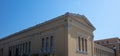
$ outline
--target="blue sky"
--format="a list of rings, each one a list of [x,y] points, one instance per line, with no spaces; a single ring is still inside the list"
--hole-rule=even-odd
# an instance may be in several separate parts
[[[2,38],[9,35],[22,30],[30,27],[40,23],[46,21],[63,14],[67,12],[76,13],[78,13],[82,15],[85,15],[96,28],[95,32],[94,30],[95,40],[108,38],[115,37],[120,37],[120,19],[120,0],[0,0],[0,32],[0,38]]]

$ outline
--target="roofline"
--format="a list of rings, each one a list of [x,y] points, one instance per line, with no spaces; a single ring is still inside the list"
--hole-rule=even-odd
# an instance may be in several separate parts
[[[84,19],[88,25],[92,28],[94,29],[92,30],[96,30],[96,29],[93,25],[88,19],[86,16],[78,14],[68,13],[68,15],[72,15],[73,16],[74,15],[78,17],[79,18],[80,17],[84,18]]]
[[[105,40],[115,39],[119,39],[119,37],[111,37],[113,38],[108,38],[104,39],[96,40],[93,42]]]
[[[1,41],[12,37],[13,36],[20,34],[24,32],[26,32],[33,29],[38,27],[49,23],[58,19],[60,19],[60,17],[69,16],[71,14],[75,14],[73,13],[66,12],[65,14],[61,15],[49,20],[43,22],[35,25],[35,26],[30,27],[23,30],[17,32],[9,35],[5,37],[4,37],[1,39],[0,40]],[[93,27],[94,31],[95,29],[95,28],[90,22],[84,15],[76,14],[74,15],[82,16],[87,20],[89,25]]]
[[[17,32],[4,37],[0,39],[0,41],[10,38],[13,36],[17,35],[18,34],[22,34],[20,33],[26,32],[33,29],[46,24],[56,20],[60,18],[61,17],[65,16],[65,14],[58,16],[52,19],[50,19],[41,23],[37,24],[36,25],[22,30]]]
[[[88,20],[86,16],[83,15],[81,16],[84,16],[84,17],[87,21],[89,25],[93,27],[94,29],[95,31],[96,29],[93,25],[89,20],[89,18]]]

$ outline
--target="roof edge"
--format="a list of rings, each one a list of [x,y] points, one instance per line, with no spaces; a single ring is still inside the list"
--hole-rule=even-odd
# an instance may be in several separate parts
[[[17,32],[4,37],[0,39],[0,41],[10,38],[13,36],[17,35],[18,34],[22,34],[20,33],[26,32],[35,28],[46,24],[56,20],[60,18],[61,17],[62,17],[67,14],[70,12],[68,12],[64,14],[56,17],[52,19],[50,19],[48,20],[35,25],[36,26],[32,26],[25,29],[21,30]]]

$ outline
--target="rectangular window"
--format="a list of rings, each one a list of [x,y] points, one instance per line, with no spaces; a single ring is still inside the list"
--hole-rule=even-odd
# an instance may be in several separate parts
[[[28,47],[29,45],[28,49],[28,53],[30,56],[31,46],[31,42],[29,41]]]
[[[82,51],[84,51],[84,38],[82,38]]]
[[[3,56],[3,47],[2,49],[2,56]]]
[[[20,56],[20,44],[18,44],[18,55]]]
[[[23,55],[25,51],[25,44],[23,42]]]
[[[51,36],[50,41],[50,48],[54,47],[53,46],[53,36]]]
[[[27,41],[25,44],[25,52],[27,55]]]
[[[44,49],[44,38],[42,38],[42,49]]]
[[[82,52],[87,52],[87,39],[79,37],[78,38],[78,50]]]
[[[13,46],[13,55],[15,55],[15,46]]]
[[[46,39],[46,51],[48,51],[48,36]]]
[[[27,47],[26,52],[28,56],[28,52],[29,44],[30,43],[26,42],[27,43]]]
[[[22,52],[22,44],[20,44],[20,56]]]
[[[13,56],[13,46],[11,46],[11,55]]]
[[[50,38],[50,51],[53,52],[54,52],[54,39],[52,35]]]
[[[21,45],[21,56],[23,53],[23,42]]]
[[[11,56],[11,47],[9,47],[9,56]]]
[[[120,51],[120,43],[119,45],[119,53]]]
[[[80,52],[81,50],[81,46],[80,37],[78,37],[78,46]]]
[[[87,39],[85,39],[85,50],[87,53]]]

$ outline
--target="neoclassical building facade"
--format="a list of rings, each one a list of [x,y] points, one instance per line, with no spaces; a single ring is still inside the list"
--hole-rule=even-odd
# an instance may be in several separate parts
[[[95,28],[84,15],[75,14],[73,13],[69,13],[67,12],[66,14],[59,16],[53,19],[40,24],[34,26],[29,28],[16,33],[9,36],[5,37],[2,39],[0,39],[0,56],[36,56],[34,55],[39,56],[114,56],[114,51],[111,49],[94,43],[94,36],[93,32],[95,29]]]

